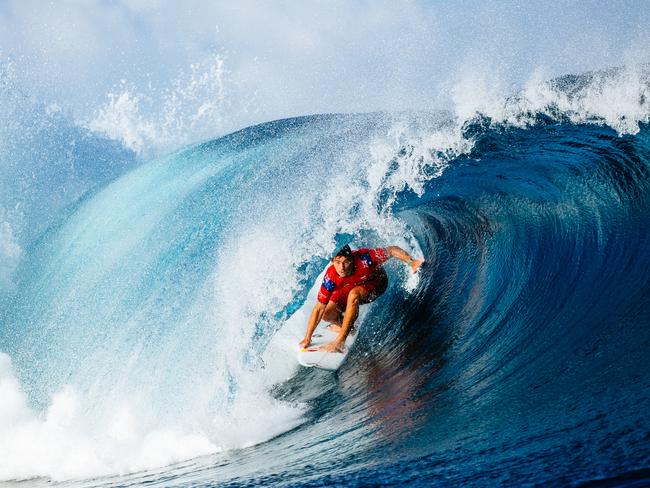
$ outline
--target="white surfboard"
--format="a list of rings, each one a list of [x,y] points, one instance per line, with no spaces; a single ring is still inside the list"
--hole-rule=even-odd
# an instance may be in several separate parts
[[[337,370],[342,364],[347,356],[355,341],[358,331],[354,328],[347,336],[343,350],[343,352],[326,352],[318,350],[319,346],[332,342],[336,338],[338,334],[327,329],[326,326],[321,326],[315,330],[310,344],[307,348],[299,349],[297,356],[298,362],[305,367],[315,367],[328,370]]]

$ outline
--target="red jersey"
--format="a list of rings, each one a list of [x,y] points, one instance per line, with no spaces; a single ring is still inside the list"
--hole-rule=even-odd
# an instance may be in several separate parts
[[[336,271],[334,266],[330,265],[326,271],[318,295],[318,301],[322,303],[327,304],[333,292],[342,288],[356,286],[371,282],[377,279],[382,279],[385,275],[381,265],[391,257],[384,248],[368,249],[364,248],[352,252],[354,269],[352,275],[345,277],[340,277]]]

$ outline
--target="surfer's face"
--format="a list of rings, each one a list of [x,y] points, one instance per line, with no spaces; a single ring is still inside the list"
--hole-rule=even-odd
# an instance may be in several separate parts
[[[337,273],[341,277],[345,277],[351,275],[353,270],[353,261],[346,257],[342,256],[338,256],[333,259],[333,264]]]

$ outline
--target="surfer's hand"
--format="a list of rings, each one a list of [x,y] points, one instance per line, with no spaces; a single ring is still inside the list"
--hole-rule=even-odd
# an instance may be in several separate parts
[[[303,349],[309,346],[311,339],[312,338],[306,338],[298,344],[301,349]]]
[[[413,271],[413,273],[416,273],[422,265],[424,262],[424,260],[420,260],[414,259],[416,260],[411,260],[410,265]]]
[[[318,347],[319,351],[328,352],[343,352],[343,343],[341,342],[334,341],[327,344]]]

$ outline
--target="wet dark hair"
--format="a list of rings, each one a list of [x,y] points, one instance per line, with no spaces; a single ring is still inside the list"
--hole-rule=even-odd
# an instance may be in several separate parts
[[[342,256],[347,258],[352,259],[352,251],[349,245],[345,245],[336,253],[335,257],[337,257]]]

